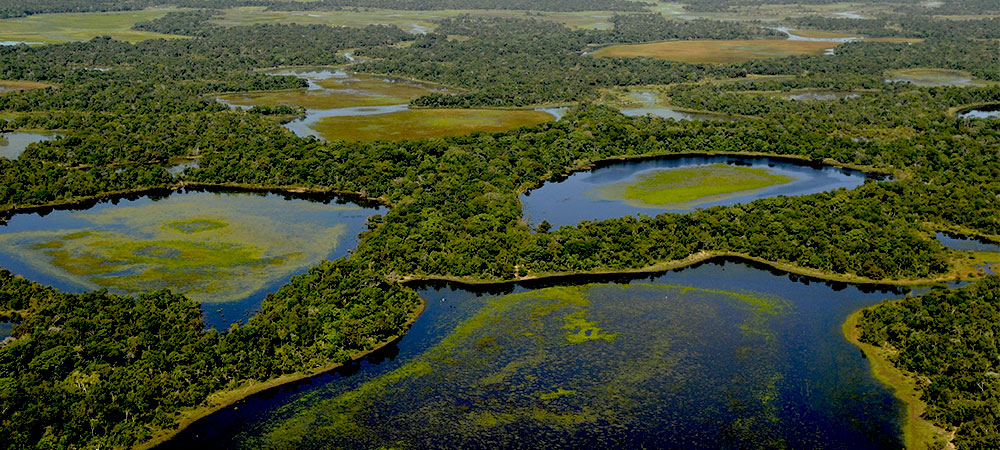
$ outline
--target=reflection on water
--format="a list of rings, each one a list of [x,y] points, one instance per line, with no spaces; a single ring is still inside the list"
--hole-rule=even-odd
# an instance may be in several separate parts
[[[764,168],[775,174],[788,176],[797,179],[792,182],[730,196],[716,200],[699,203],[696,207],[705,207],[736,204],[779,195],[790,196],[811,194],[841,188],[852,189],[862,184],[867,176],[861,172],[824,166],[818,167],[763,157],[712,156],[708,157],[666,157],[635,162],[617,162],[592,170],[575,173],[563,180],[546,182],[540,187],[530,191],[520,197],[524,212],[529,221],[536,224],[544,220],[556,227],[564,225],[574,225],[583,220],[601,220],[638,214],[654,215],[664,212],[691,212],[691,208],[681,209],[668,207],[652,208],[631,205],[623,200],[602,199],[588,193],[602,186],[639,179],[641,175],[667,169],[725,163],[754,168]]]
[[[805,101],[809,100],[816,101],[830,101],[844,99],[856,98],[860,96],[860,94],[856,93],[816,90],[817,91],[806,91],[789,94],[784,96],[785,99],[799,101]]]
[[[990,275],[996,274],[997,269],[1000,262],[1000,244],[992,242],[944,232],[938,232],[935,237],[942,245],[950,249],[963,252],[972,252],[979,257],[980,264],[975,267]]]
[[[16,215],[0,229],[0,266],[26,278],[70,292],[79,292],[105,288],[118,293],[135,293],[167,288],[202,302],[207,324],[224,330],[234,321],[244,320],[255,310],[265,295],[322,260],[343,257],[358,244],[358,236],[369,216],[383,211],[381,207],[363,207],[352,204],[332,204],[284,197],[273,194],[222,194],[206,192],[185,192],[158,198],[145,197],[98,203],[87,210],[57,210],[45,215],[25,214]]]
[[[52,140],[59,137],[52,133],[14,132],[0,134],[0,157],[13,160],[18,158],[30,144],[45,141]]]
[[[827,284],[733,262],[719,262],[633,280],[579,280],[580,284],[520,286],[477,292],[445,285],[420,288],[428,309],[403,339],[385,352],[340,371],[250,398],[196,423],[163,448],[185,448],[193,445],[226,448],[577,448],[816,448],[893,449],[901,447],[899,421],[902,409],[889,390],[874,379],[863,355],[843,338],[839,326],[851,311],[901,293],[864,291],[845,284]]]
[[[642,108],[624,108],[619,111],[626,116],[635,117],[650,116],[675,120],[679,121],[683,120],[700,121],[710,120],[721,121],[732,120],[726,116],[703,113],[687,112],[665,107],[644,107]]]

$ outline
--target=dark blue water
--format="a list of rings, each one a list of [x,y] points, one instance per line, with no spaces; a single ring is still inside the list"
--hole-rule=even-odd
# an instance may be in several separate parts
[[[1000,253],[1000,244],[959,235],[942,232],[938,232],[935,237],[942,245],[950,249],[965,252],[987,252]],[[996,264],[985,264],[978,267],[988,274],[992,275],[996,273]]]
[[[602,220],[640,214],[652,216],[665,212],[689,212],[693,209],[682,209],[634,206],[624,201],[602,199],[589,192],[599,187],[636,179],[639,175],[666,169],[709,165],[722,163],[757,168],[765,168],[775,173],[797,178],[796,181],[698,204],[697,208],[744,203],[767,197],[805,195],[842,188],[852,189],[864,183],[867,175],[859,171],[822,166],[817,166],[763,157],[700,156],[696,157],[666,157],[636,162],[618,162],[591,170],[575,173],[563,180],[545,182],[541,187],[531,190],[520,197],[525,216],[534,225],[546,220],[554,226],[575,225],[584,220]]]
[[[247,221],[263,223],[271,230],[285,230],[295,226],[331,227],[343,224],[346,230],[329,253],[317,256],[319,260],[345,257],[356,246],[369,216],[385,212],[385,207],[369,204],[363,207],[334,198],[312,199],[267,193],[225,193],[189,191],[157,196],[142,196],[98,202],[81,209],[60,209],[36,213],[15,215],[5,224],[0,225],[0,239],[13,239],[0,248],[0,266],[26,278],[68,292],[83,292],[101,288],[84,277],[74,277],[50,263],[45,253],[31,250],[36,239],[40,243],[52,238],[34,238],[32,234],[45,233],[56,235],[80,231],[122,232],[132,237],[143,237],[127,213],[120,217],[102,215],[122,211],[134,211],[141,215],[163,215],[164,220],[204,215],[233,214]],[[252,293],[239,298],[228,298],[221,302],[202,303],[205,325],[222,330],[227,329],[232,323],[245,321],[254,314],[265,296],[287,282],[294,275],[305,272],[314,262],[304,260],[292,267],[293,272],[280,274]],[[234,224],[231,228],[235,234],[242,229],[242,224]],[[253,246],[268,246],[267,242],[247,242]],[[114,292],[132,293],[128,291],[108,289]]]
[[[445,285],[419,288],[428,308],[404,338],[378,354],[339,371],[249,398],[194,424],[162,448],[368,448],[391,445],[448,448],[580,448],[585,446],[635,448],[763,448],[772,445],[787,448],[901,449],[899,422],[903,409],[888,390],[874,379],[861,352],[846,341],[839,327],[850,312],[902,293],[822,282],[736,262],[719,261],[638,279],[611,278],[563,280],[571,285],[587,284],[588,305],[549,310],[543,284],[510,286],[494,292],[464,290]],[[587,313],[586,319],[604,328],[594,333],[615,333],[616,339],[561,345],[561,316],[574,311]],[[740,293],[778,305],[764,312],[721,291]],[[564,387],[574,391],[560,398],[540,398],[534,391],[553,392]],[[422,363],[430,364],[431,371],[391,380]],[[467,330],[476,323],[468,337],[454,341],[458,329]],[[367,393],[344,403],[344,393]],[[497,370],[515,375],[494,380]],[[345,419],[353,432],[343,434]],[[514,292],[522,296],[496,298]]]
[[[935,237],[942,245],[948,248],[959,251],[995,252],[1000,252],[1000,244],[982,240],[975,239],[964,236],[943,232],[938,232]]]

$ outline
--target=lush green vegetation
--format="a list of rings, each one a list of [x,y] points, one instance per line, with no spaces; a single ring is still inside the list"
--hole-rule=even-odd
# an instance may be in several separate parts
[[[1000,446],[1000,435],[997,431],[995,409],[1000,397],[1000,383],[997,374],[998,351],[996,341],[1000,319],[1000,277],[992,276],[973,285],[956,289],[939,288],[925,295],[884,304],[865,310],[859,324],[862,341],[891,350],[890,362],[914,376],[923,401],[929,404],[925,417],[937,423],[957,430],[954,442],[958,448],[985,449]]]
[[[895,29],[904,20],[930,31],[881,34],[925,38],[922,43],[856,42],[838,46],[835,56],[807,55],[713,65],[634,58],[598,58],[583,54],[599,46],[671,39],[760,39],[774,34],[753,25],[703,21],[672,21],[650,14],[621,14],[611,30],[575,30],[545,20],[459,17],[440,21],[435,31],[419,37],[391,25],[356,28],[285,24],[218,26],[220,12],[174,12],[135,28],[190,37],[129,43],[106,38],[58,45],[0,47],[0,78],[45,87],[0,95],[0,111],[11,130],[57,130],[64,138],[33,144],[16,160],[0,159],[0,211],[10,215],[21,209],[190,183],[306,188],[379,197],[394,206],[384,217],[374,217],[351,257],[318,265],[268,297],[256,318],[232,330],[203,331],[196,303],[166,291],[127,297],[100,292],[70,296],[3,273],[0,306],[4,316],[18,323],[12,340],[0,347],[0,448],[130,446],[171,425],[179,412],[204,404],[209,394],[339,363],[403,333],[420,300],[398,281],[414,277],[447,277],[494,281],[552,274],[644,269],[706,252],[735,253],[824,275],[893,282],[946,278],[959,268],[958,257],[930,238],[942,229],[995,238],[1000,235],[999,133],[993,121],[951,117],[949,108],[1000,101],[998,86],[930,87],[884,82],[888,71],[924,68],[959,70],[986,82],[1000,81],[1000,54],[989,37],[995,22],[970,21],[967,34],[949,22],[914,13],[826,28],[833,31]],[[523,222],[517,195],[549,178],[607,159],[702,152],[759,153],[859,166],[894,175],[855,189],[650,217],[629,217],[554,229]],[[415,106],[454,108],[579,103],[564,119],[506,131],[407,141],[326,142],[296,137],[278,124],[300,113],[277,100],[242,112],[215,102],[217,96],[268,97],[301,93],[307,82],[294,76],[269,76],[263,70],[283,66],[346,65],[346,51],[368,58],[349,67],[354,71],[410,77],[445,84],[450,90],[412,99]],[[626,117],[612,109],[592,104],[607,90],[622,90],[653,84],[673,105],[741,117],[734,122],[698,122]],[[956,442],[963,448],[991,447],[992,414],[963,415],[993,407],[992,397],[976,404],[950,401],[976,385],[952,370],[947,399],[932,414],[967,431]],[[129,10],[157,2],[4,2],[0,9],[10,16],[60,11]],[[756,93],[808,88],[867,92],[862,96],[826,102],[799,102]],[[950,330],[949,319],[969,323],[989,315],[925,314],[935,305],[911,299],[913,315],[938,330]],[[640,9],[642,4],[597,1],[532,3],[534,9]],[[354,5],[335,1],[288,3],[231,0],[217,6],[260,6],[288,10]],[[987,298],[987,285],[923,298],[936,300],[955,295],[974,303]],[[175,158],[198,159],[200,164],[175,177],[165,170]],[[424,2],[426,8],[482,6],[477,1]],[[936,376],[935,367],[913,363],[911,370]],[[956,350],[954,368],[976,360]],[[172,5],[202,7],[197,0],[172,1]],[[499,8],[527,7],[515,1],[496,3]],[[385,2],[388,7],[417,7],[406,2]],[[452,111],[418,110],[419,114],[441,115]]]

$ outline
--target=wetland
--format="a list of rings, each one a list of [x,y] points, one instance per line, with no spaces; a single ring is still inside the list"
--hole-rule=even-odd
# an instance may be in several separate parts
[[[864,183],[866,175],[862,172],[825,166],[811,166],[803,163],[764,157],[724,156],[672,156],[636,161],[605,162],[593,169],[574,173],[564,179],[547,181],[542,186],[522,194],[521,200],[526,218],[535,224],[545,221],[554,226],[575,225],[582,220],[601,220],[638,214],[654,215],[664,212],[690,212],[697,208],[743,203],[766,197],[804,195],[840,188],[851,189]]]
[[[562,112],[554,110],[467,109],[410,109],[409,101],[426,94],[450,92],[444,87],[405,79],[345,72],[327,68],[304,68],[268,72],[273,75],[296,76],[307,80],[308,88],[298,90],[232,94],[219,97],[218,101],[233,107],[247,109],[253,106],[288,106],[304,108],[304,117],[287,122],[283,126],[301,137],[315,137],[331,141],[403,140],[467,134],[478,132],[498,132],[557,119]]]
[[[872,375],[866,359],[841,335],[840,324],[852,310],[901,294],[806,279],[733,261],[719,261],[637,279],[579,279],[556,285],[546,284],[474,289],[457,285],[437,284],[416,287],[427,303],[426,310],[403,339],[367,359],[298,384],[256,395],[195,423],[161,448],[184,448],[194,444],[238,448],[320,448],[334,443],[341,448],[489,448],[524,445],[519,438],[531,434],[533,445],[552,447],[600,446],[714,448],[769,445],[791,448],[899,449],[902,406]]]
[[[368,217],[384,210],[380,207],[364,207],[347,203],[323,203],[271,194],[221,193],[191,191],[172,194],[164,198],[144,197],[99,203],[86,210],[57,210],[47,215],[17,214],[0,228],[0,265],[31,280],[54,286],[69,293],[100,289],[132,294],[161,289],[170,289],[202,303],[207,325],[225,330],[231,322],[247,319],[265,295],[320,261],[345,256],[355,245]]]

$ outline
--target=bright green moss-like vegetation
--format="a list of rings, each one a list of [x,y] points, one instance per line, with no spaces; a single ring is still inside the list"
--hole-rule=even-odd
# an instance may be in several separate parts
[[[639,175],[636,180],[612,184],[595,189],[592,193],[601,198],[612,200],[623,200],[633,205],[645,207],[660,207],[669,206],[681,208],[688,208],[698,204],[723,198],[729,195],[734,195],[795,181],[792,177],[774,173],[766,169],[741,167],[719,164],[664,170]]]

